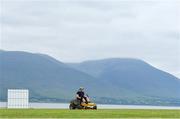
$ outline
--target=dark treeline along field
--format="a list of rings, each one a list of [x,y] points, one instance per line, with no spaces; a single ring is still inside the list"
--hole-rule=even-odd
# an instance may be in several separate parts
[[[95,102],[100,103],[117,104],[158,105],[180,105],[180,80],[174,76],[166,72],[160,70],[139,59],[121,58],[112,58],[108,59],[87,61],[80,63],[64,63],[53,58],[47,55],[41,54],[35,54],[26,52],[16,51],[0,51],[0,101],[6,101],[7,97],[7,89],[12,88],[25,88],[29,89],[30,93],[30,102],[69,102],[75,95],[77,89],[81,86],[85,87],[89,95]]]

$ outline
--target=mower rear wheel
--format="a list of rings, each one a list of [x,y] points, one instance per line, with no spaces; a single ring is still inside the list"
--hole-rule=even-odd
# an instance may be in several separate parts
[[[76,109],[76,107],[72,104],[70,104],[69,107],[70,110]]]

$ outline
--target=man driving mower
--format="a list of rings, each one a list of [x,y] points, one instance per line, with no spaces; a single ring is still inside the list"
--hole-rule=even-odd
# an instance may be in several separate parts
[[[85,95],[84,88],[82,87],[80,87],[76,94],[76,99],[70,101],[69,109],[97,109],[97,105],[95,103],[91,102],[90,101],[89,97],[86,93]]]
[[[79,99],[80,103],[85,102],[87,104],[89,104],[87,103],[91,101],[89,100],[88,96],[85,95],[84,88],[82,87],[81,86],[76,94],[76,97],[78,101]]]

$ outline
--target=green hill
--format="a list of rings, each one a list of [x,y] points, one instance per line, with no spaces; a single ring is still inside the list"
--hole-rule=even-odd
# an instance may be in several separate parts
[[[74,97],[77,90],[80,86],[84,86],[89,94],[96,102],[100,103],[123,104],[135,104],[168,105],[180,105],[179,98],[180,100],[180,83],[179,79],[175,77],[170,74],[157,69],[151,66],[143,61],[135,59],[118,59],[120,58],[89,61],[84,62],[80,63],[64,63],[57,60],[47,55],[41,54],[36,54],[24,52],[14,51],[0,51],[0,100],[5,101],[7,97],[7,89],[12,88],[26,88],[30,90],[30,101],[57,102],[68,102]]]

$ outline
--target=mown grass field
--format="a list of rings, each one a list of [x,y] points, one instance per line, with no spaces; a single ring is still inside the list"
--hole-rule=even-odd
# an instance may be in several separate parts
[[[133,118],[131,119],[138,118],[180,118],[180,110],[141,110],[137,109],[135,110],[127,109],[123,109],[105,110],[69,110],[47,109],[0,109],[0,118]]]

